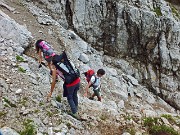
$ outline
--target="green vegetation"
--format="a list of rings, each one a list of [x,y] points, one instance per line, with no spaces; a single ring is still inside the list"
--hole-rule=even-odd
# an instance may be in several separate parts
[[[41,134],[46,135],[50,135],[48,133],[44,132]]]
[[[125,120],[131,120],[133,118],[129,115],[130,114],[126,115]]]
[[[40,101],[39,106],[43,106],[44,104],[45,103],[41,102]]]
[[[69,130],[72,126],[72,122],[71,124],[68,120],[66,124],[66,125],[68,128]]]
[[[19,67],[18,70],[19,71],[23,73],[25,73],[27,71],[21,67]]]
[[[9,107],[9,105],[7,104],[3,105],[6,107]]]
[[[24,128],[24,130],[20,132],[20,135],[35,135],[36,134],[36,130],[32,120],[28,119],[23,122]]]
[[[11,107],[17,108],[15,107],[18,107],[7,99],[7,98],[3,97],[4,102],[5,102]]]
[[[24,62],[24,60],[21,56],[17,55],[16,58],[16,60],[20,62]]]
[[[60,119],[58,119],[57,123],[59,126],[62,122],[62,120]]]
[[[61,95],[57,95],[59,96],[56,96],[56,101],[60,102],[61,104],[62,98],[61,100]]]
[[[171,3],[170,6],[173,14],[177,17],[180,18],[180,12],[179,14],[177,10]]]
[[[165,125],[161,125],[157,122],[161,119],[160,118],[156,118],[148,117],[143,119],[144,125],[145,126],[148,128],[149,134],[155,135],[153,134],[157,135],[161,133],[161,134],[165,134],[167,133],[173,135],[178,135],[178,132],[176,131],[172,128]],[[171,120],[173,119],[172,116],[168,115],[162,115],[162,117],[164,117],[168,119],[172,119]]]
[[[174,120],[178,127],[179,126],[180,128],[180,116],[176,116],[175,115]]]
[[[126,131],[132,135],[135,135],[136,133],[136,132],[134,128],[130,128]]]
[[[5,116],[6,114],[6,112],[2,111],[0,113],[0,118]]]
[[[155,9],[154,7],[154,12],[155,12],[157,16],[162,16],[162,13],[160,7],[156,7]]]
[[[176,131],[172,128],[165,125],[155,125],[151,127],[149,131],[150,134],[156,134],[165,133],[163,134],[168,133],[171,135],[178,135],[178,132]]]
[[[37,109],[33,111],[35,112],[33,113],[39,113],[41,111]]]
[[[19,104],[22,104],[23,106],[27,106],[28,97],[27,99],[27,97],[23,97],[23,100],[22,98],[20,102],[19,100]]]
[[[48,117],[52,117],[53,115],[54,114],[50,111],[47,111],[47,113]]]
[[[108,117],[106,114],[102,114],[100,117],[101,120],[105,121]]]
[[[55,133],[62,132],[61,130],[54,130]]]
[[[144,125],[150,127],[154,125],[155,124],[157,124],[158,118],[146,117],[148,118],[145,118],[143,119],[144,123]]]
[[[167,114],[164,114],[160,117],[163,117],[167,119],[167,120],[171,122],[175,122],[175,121],[172,116]]]

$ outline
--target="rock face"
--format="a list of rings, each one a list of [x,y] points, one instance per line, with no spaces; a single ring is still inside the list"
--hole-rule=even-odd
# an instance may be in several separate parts
[[[24,28],[26,27],[17,24],[16,22],[7,16],[7,15],[0,11],[1,16],[0,17],[0,22],[1,26],[0,33],[1,33],[0,38],[0,44],[1,50],[0,55],[4,55],[8,53],[8,54],[12,55],[14,51],[19,52],[17,53],[22,54],[27,47],[30,43],[32,39],[31,33]],[[8,48],[6,51],[6,47],[8,46]]]
[[[44,134],[92,135],[132,134],[149,134],[149,124],[156,125],[167,125],[175,132],[179,132],[179,111],[176,110],[161,98],[178,107],[179,103],[177,89],[179,84],[176,79],[179,74],[175,74],[179,69],[175,66],[171,70],[172,61],[167,60],[172,57],[168,49],[172,47],[167,43],[167,32],[162,30],[160,35],[157,29],[153,28],[154,23],[150,23],[144,24],[145,20],[153,19],[144,15],[144,21],[141,17],[145,10],[153,16],[155,13],[146,9],[152,8],[153,9],[151,1],[141,1],[137,2],[131,1],[103,1],[93,0],[89,1],[51,0],[52,1],[44,0],[9,1],[7,0],[3,7],[0,13],[0,97],[0,130],[3,134],[28,134],[28,133],[41,135]],[[47,102],[46,98],[50,90],[50,84],[52,79],[48,68],[44,65],[38,69],[39,64],[36,59],[36,54],[34,48],[30,45],[32,37],[30,31],[39,38],[47,39],[51,39],[52,45],[57,53],[61,53],[62,49],[66,49],[68,56],[73,63],[79,68],[82,73],[92,68],[96,71],[100,68],[105,69],[106,73],[101,80],[102,85],[101,89],[102,97],[102,102],[98,102],[97,99],[91,100],[84,96],[84,89],[87,82],[81,74],[81,87],[78,93],[79,100],[78,113],[85,121],[80,121],[68,115],[69,107],[66,98],[62,97],[62,87],[63,81],[59,80],[57,83],[50,102]],[[140,44],[142,38],[145,42],[149,36],[157,36],[147,32],[152,30],[148,25],[153,25],[152,29],[158,33],[158,42],[147,43],[150,50],[146,58],[139,54],[148,50],[142,48]],[[154,122],[147,123],[148,127],[142,122],[148,118],[157,117]],[[143,35],[138,35],[139,23],[140,20]],[[176,40],[174,35],[168,38],[174,45]],[[154,1],[153,6],[159,6],[164,3]],[[122,32],[119,38],[116,34],[115,29]],[[160,20],[157,25],[158,29],[164,20]],[[172,51],[176,59],[178,55],[176,51]],[[161,97],[159,97],[150,92],[151,89]],[[23,23],[24,26],[19,25],[17,22]],[[98,51],[91,46],[93,46],[102,51]],[[94,91],[89,91],[89,96]],[[155,15],[154,20],[159,19]],[[100,38],[102,33],[104,40]],[[171,21],[171,14],[168,14]],[[65,28],[72,28],[70,31]],[[88,15],[84,16],[86,21],[81,15]],[[139,36],[139,41],[135,37]],[[156,51],[152,51],[154,46]],[[150,6],[146,7],[148,2]],[[15,18],[15,21],[9,17]],[[153,53],[152,57],[148,56]],[[124,41],[119,40],[120,37]],[[160,59],[162,63],[158,63]],[[102,9],[99,13],[99,8]],[[113,39],[111,36],[113,32]],[[111,57],[115,55],[118,57]],[[118,46],[121,48],[119,51]]]
[[[173,106],[180,109],[180,95],[179,91],[180,87],[180,74],[179,76],[180,68],[180,46],[179,48],[180,40],[180,15],[173,5],[163,0],[158,1],[148,0],[131,1],[121,0],[112,1],[110,0],[92,0],[86,1],[76,0],[56,1],[50,2],[46,0],[43,0],[42,4],[44,8],[48,10],[53,17],[63,26],[67,28],[71,28],[75,30],[77,34],[90,43],[95,48],[103,51],[105,55],[110,55],[116,58],[125,58],[131,67],[132,72],[125,71],[127,74],[132,75],[141,83],[145,84],[156,94],[157,94]],[[178,3],[175,0],[169,2]],[[116,63],[110,63],[115,66],[116,66]],[[120,67],[123,68],[124,64]],[[39,4],[35,2],[37,6]],[[62,23],[62,17],[64,20]]]

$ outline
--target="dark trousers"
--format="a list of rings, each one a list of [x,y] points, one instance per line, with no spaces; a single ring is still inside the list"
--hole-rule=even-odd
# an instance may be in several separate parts
[[[63,87],[64,89],[64,94],[67,98],[69,104],[72,112],[74,115],[77,111],[78,107],[78,100],[77,91],[79,90],[80,84],[81,83],[79,83],[75,85],[70,87],[66,87],[64,83]]]

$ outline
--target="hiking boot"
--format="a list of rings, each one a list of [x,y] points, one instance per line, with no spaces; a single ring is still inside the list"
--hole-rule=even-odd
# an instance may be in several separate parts
[[[72,117],[78,120],[81,120],[80,116],[76,113],[75,114],[71,113],[69,113]]]
[[[71,116],[78,120],[81,120],[80,116],[76,113]]]
[[[90,100],[94,100],[94,98],[93,97],[89,97]]]

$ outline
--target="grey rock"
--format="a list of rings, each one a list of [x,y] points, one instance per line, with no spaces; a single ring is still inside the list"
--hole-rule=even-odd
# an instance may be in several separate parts
[[[133,85],[138,86],[139,85],[137,80],[133,77],[129,75],[123,75],[124,79],[131,82]]]
[[[117,105],[119,107],[117,108],[124,109],[125,108],[124,101],[125,100],[120,100],[122,101],[119,101]]]
[[[22,68],[27,72],[30,72],[31,71],[29,67],[28,63],[23,63],[23,62],[18,65]]]
[[[116,69],[112,68],[108,68],[106,69],[107,71],[106,70],[107,74],[109,74],[113,76],[117,76],[118,75]]]
[[[14,93],[18,95],[22,93],[23,92],[22,89],[19,89]]]
[[[0,87],[6,89],[4,90],[8,90],[8,85],[4,79],[2,78],[0,78]]]
[[[5,3],[4,1],[0,1],[0,5],[3,7],[4,7],[10,11],[12,12],[16,9],[12,7],[11,7],[6,4]]]
[[[126,132],[125,132],[121,135],[130,135],[130,133]]]
[[[50,16],[45,15],[43,16],[38,16],[38,22],[41,24],[48,25],[52,25],[54,22]]]
[[[23,48],[26,48],[29,44],[30,43],[32,38],[31,34],[25,27],[18,24],[13,20],[6,15],[1,11],[0,13],[1,15],[0,20],[0,24],[2,28],[3,26],[3,29],[0,29],[0,34],[1,32],[0,36],[4,39],[7,39],[4,41],[10,48],[10,45],[13,49],[13,50],[19,46],[16,46],[17,44]],[[12,53],[12,49],[9,48],[8,50]]]
[[[167,124],[167,126],[171,124],[169,122],[166,118],[162,117],[161,118],[161,119],[166,126]]]
[[[1,131],[3,135],[19,135],[16,131],[8,127],[4,127],[0,129],[2,130]]]
[[[68,36],[69,39],[74,39],[72,40],[76,39],[76,37],[74,33],[69,33]]]
[[[89,59],[87,55],[83,53],[81,54],[80,55],[78,59],[82,61],[84,63],[88,63],[89,61]]]
[[[7,49],[7,53],[10,55],[14,54],[13,53],[13,51],[12,47],[8,47]]]

